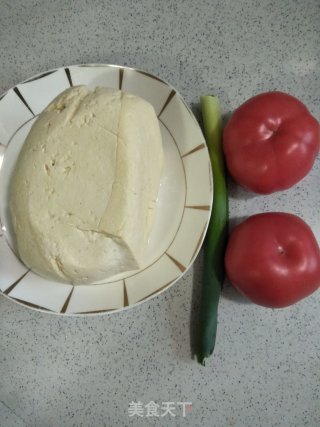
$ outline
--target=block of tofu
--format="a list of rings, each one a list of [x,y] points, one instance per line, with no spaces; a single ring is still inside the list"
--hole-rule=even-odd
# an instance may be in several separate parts
[[[148,102],[136,96],[116,90],[98,87],[93,92],[83,85],[65,90],[42,112],[33,125],[19,156],[13,175],[10,191],[9,206],[19,254],[23,262],[36,273],[45,277],[75,284],[94,283],[123,272],[139,269],[143,261],[148,237],[153,225],[163,160],[163,149],[158,121],[153,108]]]

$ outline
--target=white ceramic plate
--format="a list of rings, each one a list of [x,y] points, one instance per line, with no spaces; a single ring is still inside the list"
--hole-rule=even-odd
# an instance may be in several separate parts
[[[0,248],[0,292],[15,301],[36,309],[62,314],[86,314],[110,312],[134,305],[151,297],[167,288],[180,278],[191,265],[199,251],[205,235],[211,211],[213,193],[210,161],[202,132],[194,116],[175,89],[157,77],[137,69],[103,64],[88,64],[56,69],[33,77],[19,84],[0,97],[0,215],[1,225]],[[18,258],[8,212],[8,191],[11,175],[18,155],[28,133],[38,114],[61,92],[70,86],[83,84],[90,87],[101,86],[117,88],[130,92],[148,100],[154,107],[158,117],[164,144],[165,164],[159,193],[156,223],[149,240],[145,265],[138,272],[124,274],[99,284],[75,286],[46,280],[30,271]]]

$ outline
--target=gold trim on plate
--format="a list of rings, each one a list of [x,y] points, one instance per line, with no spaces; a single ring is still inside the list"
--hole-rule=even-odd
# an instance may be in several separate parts
[[[123,280],[124,294],[124,307],[129,306],[128,294],[127,291],[125,279]]]
[[[199,210],[208,211],[210,210],[210,206],[208,205],[186,205],[185,208],[195,209]]]
[[[19,98],[32,114],[34,116],[35,116],[34,112],[32,110],[18,88],[19,87],[14,87],[13,90],[14,92]]]
[[[67,309],[71,298],[74,290],[74,286],[73,286],[68,296],[67,297],[63,306],[61,309],[60,313],[65,313]]]
[[[181,272],[184,272],[186,269],[187,268],[183,265],[172,256],[166,252],[165,253],[174,264],[178,267]]]
[[[122,90],[123,79],[124,75],[124,69],[123,67],[119,67],[119,90]]]
[[[176,91],[172,89],[165,102],[160,112],[159,111],[158,118],[159,118],[165,109],[171,101],[175,95],[176,93]]]
[[[24,274],[11,285],[5,290],[1,292],[4,294],[10,296],[9,294],[20,282],[30,271],[30,269],[28,269]]]
[[[205,149],[205,144],[203,143],[199,145],[194,148],[188,152],[181,156],[183,158],[198,151],[203,149],[204,147]]]
[[[52,70],[41,74],[34,77],[31,77],[30,79],[23,81],[23,84],[35,81],[48,76],[49,75],[53,74],[53,73],[57,72],[57,68],[56,70]]]
[[[70,87],[73,87],[73,83],[70,69],[67,67],[65,68],[64,69],[64,70],[66,74]]]

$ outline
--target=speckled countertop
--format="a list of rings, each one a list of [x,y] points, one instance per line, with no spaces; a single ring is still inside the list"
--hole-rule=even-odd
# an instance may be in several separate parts
[[[282,310],[268,310],[247,303],[226,283],[220,305],[218,337],[215,354],[204,369],[190,357],[190,326],[198,309],[201,260],[199,256],[190,272],[170,289],[159,296],[131,310],[112,315],[82,318],[65,318],[35,312],[0,297],[0,427],[23,426],[158,426],[263,427],[318,427],[320,423],[320,292],[290,308]],[[305,102],[316,116],[320,117],[320,31],[320,6],[318,0],[238,0],[120,1],[86,0],[71,1],[1,0],[0,5],[0,91],[4,90],[38,72],[67,64],[101,62],[136,66],[158,75],[176,87],[199,117],[199,95],[208,92],[218,94],[224,111],[226,115],[247,98],[262,90],[278,89],[292,93]],[[309,176],[292,190],[267,197],[254,196],[230,184],[230,212],[232,225],[241,217],[264,210],[287,210],[298,214],[308,221],[320,240],[320,164],[319,160]],[[130,401],[144,404],[173,402],[176,416],[147,417],[144,405],[142,416],[129,416]],[[191,402],[184,417],[179,402]]]

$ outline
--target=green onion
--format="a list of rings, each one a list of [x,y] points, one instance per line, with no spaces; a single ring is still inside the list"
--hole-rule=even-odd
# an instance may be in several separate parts
[[[227,239],[228,215],[228,197],[225,173],[225,167],[222,146],[222,124],[220,106],[219,100],[216,96],[201,96],[201,105],[203,120],[204,132],[209,152],[213,174],[214,195],[212,212],[204,244],[204,259],[201,304],[200,307],[200,314],[199,339],[197,351],[196,351],[198,362],[205,366],[205,358],[209,357],[213,352],[215,345],[217,329],[218,304],[225,275],[224,268],[224,257]]]

